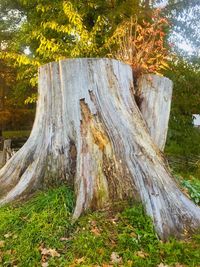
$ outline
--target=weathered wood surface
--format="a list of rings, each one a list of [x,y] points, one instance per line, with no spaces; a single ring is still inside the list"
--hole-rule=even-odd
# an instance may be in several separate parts
[[[138,81],[138,91],[140,102],[139,106],[140,110],[149,130],[151,136],[155,144],[157,144],[159,148],[163,151],[165,146],[167,135],[168,129],[168,125],[170,113],[172,96],[172,81],[165,77],[154,75],[147,74],[142,76]]]
[[[7,139],[5,140],[4,141],[3,149],[2,158],[2,165],[5,165],[8,160],[12,157],[13,153],[11,147],[11,139]]]
[[[11,143],[12,145],[12,140],[10,139],[5,139],[3,142],[3,150],[0,151],[0,168],[4,166],[9,159],[15,154],[15,150],[13,149]]]
[[[153,142],[146,125],[133,97],[133,81],[131,67],[115,60],[103,59],[71,59],[45,65],[39,69],[39,96],[35,121],[30,137],[26,143],[0,171],[0,205],[4,204],[26,195],[52,181],[61,180],[74,185],[77,199],[74,214],[75,219],[88,209],[96,209],[111,205],[113,202],[130,198],[142,201],[148,214],[152,217],[158,234],[163,240],[172,234],[179,235],[186,229],[190,230],[197,228],[200,224],[200,209],[181,192],[174,181],[165,164],[159,149]]]

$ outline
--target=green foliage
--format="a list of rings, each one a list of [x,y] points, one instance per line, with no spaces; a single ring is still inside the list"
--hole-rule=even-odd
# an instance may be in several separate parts
[[[188,175],[182,175],[184,176],[179,175],[177,176],[176,174],[177,179],[183,190],[195,203],[200,205],[200,183],[199,179],[198,179],[191,175],[187,176]]]
[[[58,0],[54,1],[46,0],[29,1],[23,0],[2,0],[0,7],[1,14],[3,15],[0,21],[0,41],[4,48],[0,53],[0,59],[9,63],[10,66],[17,67],[17,78],[24,82],[13,81],[14,86],[16,83],[19,85],[15,91],[24,92],[24,87],[31,93],[31,88],[35,88],[37,84],[36,73],[39,66],[48,62],[71,57],[103,57],[109,53],[106,44],[107,40],[112,36],[117,26],[129,17],[137,15],[139,24],[145,19],[145,21],[150,21],[152,15],[153,5],[162,1],[158,0],[152,1],[133,0],[120,0],[114,1],[94,0],[80,1],[76,0],[64,1]],[[169,0],[165,10],[172,20],[174,17],[179,18],[180,16],[170,16],[174,12],[183,16],[186,20],[185,12],[188,7],[194,9],[194,16],[187,16],[188,19],[195,18],[198,10],[196,10],[197,4],[193,1],[179,1]],[[25,48],[29,48],[29,55],[25,54]],[[191,21],[186,26],[193,29]],[[22,94],[18,94],[23,100]],[[183,29],[187,28],[184,25]]]
[[[140,21],[151,14],[151,9],[141,4],[141,0],[113,1],[94,0],[82,1],[73,0],[67,1],[58,0],[54,1],[46,0],[29,1],[23,0],[2,0],[0,6],[0,11],[4,16],[0,21],[0,41],[1,45],[0,56],[0,60],[4,63],[3,70],[8,65],[9,69],[16,73],[9,90],[9,94],[6,94],[7,99],[12,100],[4,103],[7,108],[16,104],[22,106],[22,102],[30,103],[36,99],[30,96],[36,93],[37,81],[37,71],[39,66],[46,63],[66,58],[85,57],[105,57],[109,51],[105,44],[114,31],[118,24],[128,17],[137,14]]]
[[[142,266],[154,267],[160,264],[171,266],[181,266],[177,263],[187,266],[196,267],[198,264],[200,253],[200,235],[196,235],[193,239],[182,241],[177,241],[173,239],[166,243],[160,242],[157,238],[150,218],[146,216],[141,204],[131,208],[126,208],[122,213],[101,212],[97,212],[83,216],[74,224],[72,224],[71,217],[74,201],[73,195],[71,191],[63,186],[57,189],[52,189],[46,192],[40,193],[31,200],[21,206],[9,206],[0,208],[0,258],[2,266],[40,266],[48,262],[50,267],[57,266],[109,266],[131,266],[144,267]]]
[[[195,177],[192,175],[188,173],[183,173],[179,174],[175,173],[174,176],[176,179],[176,180],[182,189],[183,192],[191,199],[197,204],[200,205],[200,180]]]
[[[104,1],[100,0],[80,1],[73,0],[69,1],[63,1],[59,0],[55,1],[23,1],[17,0],[13,2],[19,3],[20,10],[22,9],[24,13],[23,21],[17,31],[17,35],[13,44],[9,47],[8,52],[3,51],[0,55],[1,58],[8,59],[18,65],[21,68],[24,64],[26,67],[26,77],[32,78],[38,66],[48,62],[71,57],[94,57],[105,56],[107,52],[104,46],[108,37],[112,34],[118,24],[125,18],[135,14],[140,14],[139,20],[142,20],[150,12],[150,8],[144,8],[139,0],[135,1]],[[18,10],[9,1],[6,7],[16,11]],[[29,55],[24,55],[24,48],[29,47],[30,51]],[[19,77],[23,79],[24,71],[20,71]]]
[[[25,104],[34,103],[37,101],[37,94],[32,94],[32,95],[28,97],[25,101]]]
[[[199,64],[192,64],[182,60],[179,60],[171,66],[171,70],[165,74],[173,81],[173,95],[171,111],[170,117],[168,137],[167,144],[165,151],[170,160],[172,167],[178,172],[192,172],[199,177],[200,174],[199,165],[200,143],[200,133],[199,129],[193,126],[193,114],[199,114],[199,108],[200,90],[199,86],[200,82],[200,73]]]
[[[193,200],[196,204],[200,204],[200,182],[196,183],[193,182],[188,180],[184,180],[182,183],[182,184],[188,191],[190,195],[191,199],[193,199]]]

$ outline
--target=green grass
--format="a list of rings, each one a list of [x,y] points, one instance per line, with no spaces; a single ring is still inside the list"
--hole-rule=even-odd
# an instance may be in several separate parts
[[[28,138],[30,134],[30,131],[28,130],[21,130],[19,131],[3,131],[3,136],[5,139],[20,138]]]
[[[186,241],[177,241],[173,239],[166,243],[160,242],[157,238],[150,219],[145,214],[141,205],[134,207],[128,207],[122,213],[100,212],[96,212],[81,217],[77,222],[73,224],[71,218],[74,202],[73,192],[63,186],[57,189],[52,189],[46,192],[41,192],[27,202],[15,207],[9,206],[0,208],[0,266],[36,267],[48,262],[48,266],[56,267],[61,266],[86,266],[117,266],[154,267],[162,263],[169,266],[176,266],[177,263],[187,266],[195,267],[199,266],[200,252],[200,235],[196,234],[196,236]]]
[[[41,193],[36,197],[21,206],[17,207],[8,206],[0,209],[0,241],[5,240],[4,246],[0,249],[3,251],[2,258],[2,262],[3,266],[12,266],[16,264],[19,266],[38,266],[41,257],[39,247],[43,244],[49,247],[55,247],[58,249],[63,249],[64,245],[60,242],[60,238],[71,228],[70,216],[73,205],[73,201],[72,192],[62,187],[56,190],[51,190],[45,193]]]

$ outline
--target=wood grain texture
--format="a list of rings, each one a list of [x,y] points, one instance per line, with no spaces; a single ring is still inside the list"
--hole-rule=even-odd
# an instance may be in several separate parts
[[[172,95],[172,81],[165,77],[160,76],[151,74],[146,74],[141,77],[138,82],[138,88],[140,100],[140,110],[146,123],[147,123],[147,127],[154,142],[163,151],[165,146],[167,135],[169,118],[170,114]]]
[[[132,70],[129,66],[118,61],[107,59],[70,59],[52,63],[42,66],[39,71],[39,96],[35,121],[31,135],[26,143],[0,171],[0,187],[1,205],[25,196],[29,194],[38,188],[55,181],[61,181],[74,185],[76,196],[76,204],[74,212],[74,218],[78,218],[81,214],[89,209],[97,209],[110,206],[116,201],[131,199],[142,201],[148,214],[152,217],[157,233],[163,240],[172,235],[180,235],[185,229],[192,230],[200,226],[200,209],[182,193],[174,181],[165,164],[162,154],[153,141],[146,124],[132,94],[133,86]]]

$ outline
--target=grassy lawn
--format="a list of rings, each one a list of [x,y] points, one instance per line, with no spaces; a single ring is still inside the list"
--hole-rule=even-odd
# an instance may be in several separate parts
[[[94,267],[100,266],[105,267],[117,266],[138,267],[166,267],[170,266],[179,267],[183,267],[187,266],[196,267],[200,266],[200,233],[181,241],[178,241],[172,238],[169,242],[164,243],[159,241],[155,233],[150,219],[145,214],[141,205],[133,207],[128,207],[122,212],[95,212],[81,217],[77,222],[73,223],[71,218],[74,205],[74,199],[73,192],[64,186],[56,189],[51,189],[45,192],[39,192],[31,199],[25,203],[12,205],[0,208],[0,266],[4,267],[31,267],[40,266],[45,267],[49,266],[56,267],[73,267],[77,266]],[[180,175],[175,175],[177,181],[184,191],[196,204],[200,204],[200,180],[190,175],[184,174],[182,178]],[[30,131],[5,131],[3,134],[4,138],[24,138],[29,136]]]
[[[68,189],[63,187],[39,193],[29,201],[20,205],[4,207],[0,208],[0,266],[16,266],[20,267],[49,266],[62,267],[73,266],[104,266],[102,267],[116,266],[155,267],[174,266],[179,267],[188,266],[195,267],[199,266],[200,252],[200,233],[184,241],[179,241],[172,239],[166,243],[160,242],[157,238],[150,219],[145,214],[141,205],[134,207],[128,207],[122,212],[114,213],[108,212],[97,212],[83,216],[75,223],[72,223],[71,216],[74,204],[74,200],[73,193]]]

